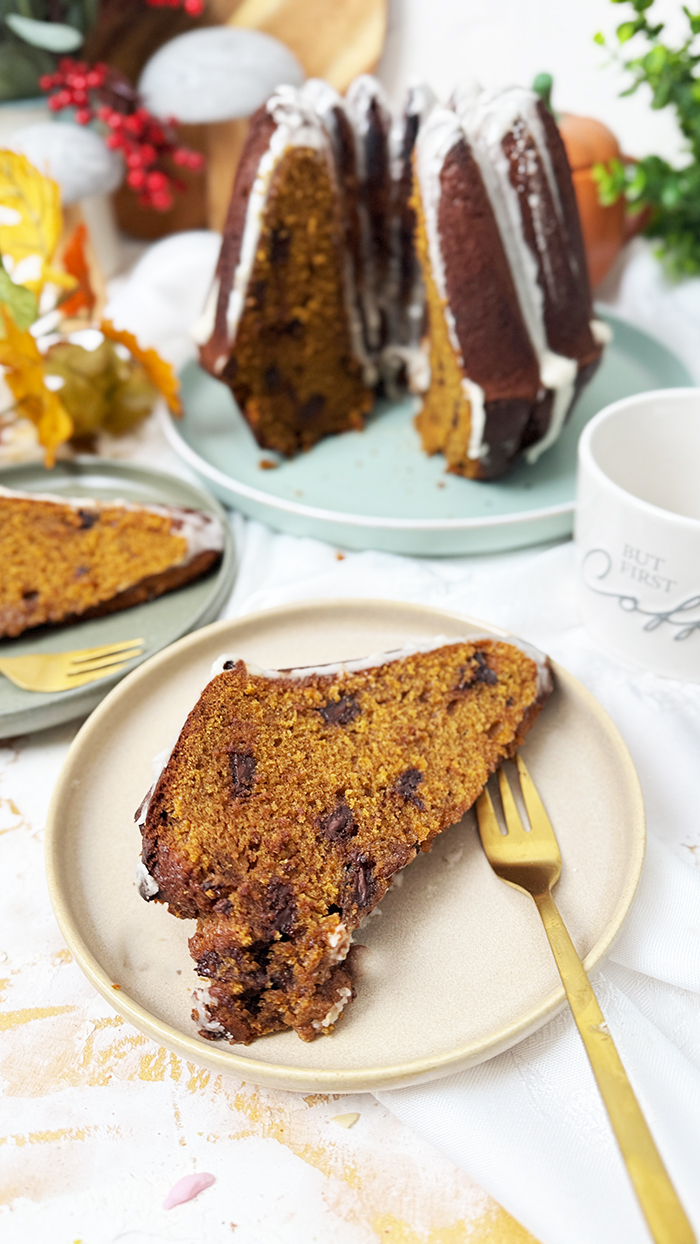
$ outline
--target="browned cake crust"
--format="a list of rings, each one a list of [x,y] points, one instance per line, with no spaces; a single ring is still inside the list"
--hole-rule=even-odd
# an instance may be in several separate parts
[[[0,637],[17,637],[29,629],[46,625],[64,625],[122,610],[162,595],[202,576],[220,561],[223,539],[219,522],[209,516],[172,507],[151,508],[85,500],[78,504],[4,491],[0,495]],[[186,524],[199,527],[200,547],[190,550]]]
[[[189,717],[150,798],[143,826],[142,860],[149,875],[143,895],[166,903],[174,915],[198,919],[189,947],[209,992],[195,1007],[204,1037],[248,1043],[259,1035],[291,1027],[306,1041],[330,1030],[353,991],[351,961],[347,959],[351,934],[386,892],[393,876],[469,808],[500,761],[513,753],[536,718],[549,689],[548,671],[515,646],[487,639],[455,642],[363,669],[285,678],[250,672],[240,660],[210,681]]]

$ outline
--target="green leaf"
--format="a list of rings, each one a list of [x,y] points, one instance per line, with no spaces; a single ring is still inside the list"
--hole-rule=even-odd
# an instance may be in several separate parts
[[[10,34],[6,41],[0,42],[0,101],[37,97],[40,93],[38,79],[42,74],[54,72],[55,67],[54,58],[46,51],[23,44]]]
[[[31,45],[59,54],[74,51],[83,44],[83,35],[73,27],[60,23],[38,21],[32,18],[10,13],[4,19],[6,25],[19,37]]]
[[[600,46],[605,46],[605,38],[602,32],[597,32],[593,37],[593,41]],[[616,3],[616,0],[612,1]]]
[[[551,112],[553,111],[551,97],[553,86],[553,79],[551,74],[544,72],[537,74],[533,82],[532,88],[535,93],[540,96],[547,109]]]
[[[26,330],[38,318],[38,305],[36,297],[33,292],[21,285],[15,285],[4,268],[0,257],[0,304],[7,306],[19,330]]]
[[[623,44],[631,39],[637,32],[637,26],[636,22],[628,22],[622,23],[617,29],[617,35],[619,42]]]

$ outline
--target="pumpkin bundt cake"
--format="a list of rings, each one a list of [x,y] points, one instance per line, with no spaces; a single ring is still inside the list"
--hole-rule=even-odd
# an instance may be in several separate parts
[[[220,560],[223,547],[223,529],[217,517],[197,511],[175,507],[86,499],[69,500],[56,496],[0,489],[0,637],[16,637],[32,627],[70,622],[111,613],[151,599],[202,576]]]
[[[477,479],[500,477],[522,450],[532,462],[555,442],[576,399],[598,364],[608,329],[594,319],[576,202],[564,147],[553,117],[533,92],[516,88],[495,94],[474,87],[456,92],[448,107],[439,106],[428,87],[412,88],[402,119],[394,119],[378,82],[364,74],[350,85],[344,101],[325,84],[311,80],[298,90],[281,86],[255,118],[237,173],[214,288],[197,331],[203,365],[231,388],[259,443],[290,456],[327,434],[361,427],[377,391],[397,396],[403,386],[425,396],[417,424],[426,453],[444,452],[449,471]]]
[[[189,946],[206,989],[196,993],[194,1015],[203,1037],[248,1043],[263,1034],[292,1027],[304,1041],[330,1031],[354,992],[350,937],[386,892],[394,876],[473,804],[491,774],[522,742],[552,688],[547,661],[533,650],[488,638],[449,640],[441,637],[402,651],[326,667],[262,672],[233,657],[222,657],[185,724],[164,769],[136,815],[142,832],[141,895],[166,904],[174,915],[198,921]]]

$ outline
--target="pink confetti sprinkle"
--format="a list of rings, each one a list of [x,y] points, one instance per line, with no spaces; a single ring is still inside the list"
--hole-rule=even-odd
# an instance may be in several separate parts
[[[198,1173],[185,1176],[176,1182],[167,1195],[163,1203],[163,1208],[166,1210],[195,1198],[198,1194],[212,1185],[215,1181],[215,1176],[209,1173]]]

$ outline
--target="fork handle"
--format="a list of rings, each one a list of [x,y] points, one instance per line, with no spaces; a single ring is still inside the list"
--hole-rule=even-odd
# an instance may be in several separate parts
[[[583,966],[550,892],[533,895],[541,916],[576,1024],[582,1039],[606,1109],[649,1229],[656,1244],[696,1244],[696,1238],[655,1145]]]

